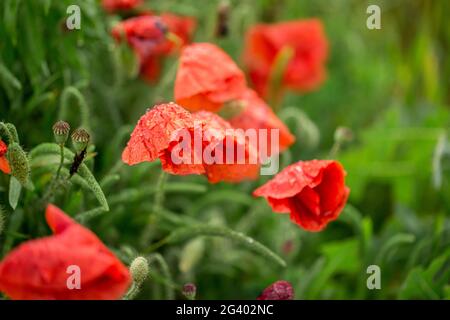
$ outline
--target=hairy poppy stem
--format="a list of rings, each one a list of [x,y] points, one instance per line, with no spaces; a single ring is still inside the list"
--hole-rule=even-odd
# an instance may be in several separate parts
[[[60,144],[59,147],[60,145],[60,161],[56,174],[56,178],[57,180],[60,176],[60,172],[62,168],[64,161],[64,144]]]
[[[128,291],[123,298],[123,300],[131,300],[133,299],[139,294],[140,290],[140,286],[135,282],[133,282],[132,285]]]
[[[159,215],[161,211],[162,207],[162,204],[164,200],[165,195],[164,192],[164,187],[167,180],[168,176],[166,172],[162,171],[159,177],[157,182],[155,195],[154,197],[153,212],[155,215]]]

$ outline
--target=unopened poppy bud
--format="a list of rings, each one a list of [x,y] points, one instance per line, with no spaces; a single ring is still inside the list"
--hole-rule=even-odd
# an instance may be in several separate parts
[[[335,132],[334,136],[334,140],[339,143],[348,142],[352,141],[354,137],[353,133],[351,129],[347,127],[338,127]]]
[[[73,145],[77,153],[78,153],[84,150],[87,146],[90,140],[90,136],[88,132],[82,128],[78,128],[72,133],[71,137]]]
[[[182,292],[185,297],[190,300],[194,300],[196,296],[196,292],[197,288],[196,288],[195,284],[191,283],[184,284]]]
[[[53,131],[56,143],[60,145],[64,145],[66,143],[70,130],[70,126],[67,122],[63,121],[59,121],[55,123],[53,127]]]
[[[13,143],[8,146],[7,157],[11,171],[11,175],[15,177],[22,185],[25,185],[28,181],[30,173],[30,168],[27,155],[20,145],[16,143]]]
[[[139,284],[143,283],[146,278],[147,278],[149,271],[148,261],[143,257],[136,257],[131,264],[130,268],[130,272],[135,283]]]
[[[285,281],[277,281],[265,289],[262,293],[257,299],[258,300],[293,300],[294,296],[294,292],[292,286],[289,282]]]

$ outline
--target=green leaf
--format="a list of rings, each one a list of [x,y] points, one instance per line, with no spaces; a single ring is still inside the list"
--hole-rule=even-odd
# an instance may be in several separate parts
[[[8,33],[9,34],[14,45],[17,43],[17,15],[19,6],[21,1],[19,0],[5,0],[4,7],[4,16],[3,16],[5,28]]]
[[[12,175],[10,179],[9,196],[9,203],[11,207],[15,210],[17,206],[20,196],[22,188],[22,186],[20,182],[13,176]]]
[[[407,234],[401,233],[393,236],[382,245],[380,249],[376,258],[376,264],[381,265],[385,261],[387,256],[389,252],[397,248],[397,247],[401,245],[413,243],[415,240],[415,236],[411,234]]]
[[[410,271],[400,290],[399,297],[402,299],[442,299],[446,293],[444,289],[446,284],[450,283],[450,250],[447,250],[444,254],[434,259],[426,269],[422,267],[416,267]]]
[[[15,91],[19,91],[22,90],[22,86],[19,80],[8,70],[4,64],[0,62],[0,78],[3,85],[7,92],[9,98],[12,98],[15,93]]]

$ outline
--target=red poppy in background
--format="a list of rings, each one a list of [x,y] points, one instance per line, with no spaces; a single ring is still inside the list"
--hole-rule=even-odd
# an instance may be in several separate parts
[[[289,282],[280,280],[282,281],[277,281],[265,289],[257,299],[258,300],[293,300],[294,298],[294,291],[291,284]]]
[[[174,89],[175,98],[176,102],[191,111],[196,111],[203,110],[215,112],[221,109],[224,103],[235,100],[240,97],[246,88],[246,81],[243,73],[229,56],[221,49],[213,44],[207,43],[196,43],[191,45],[186,46],[182,51]]]
[[[268,156],[272,155],[271,144],[271,132],[274,128],[279,130],[279,139],[278,143],[279,147],[279,152],[282,152],[295,142],[295,138],[283,122],[279,119],[268,105],[258,96],[256,92],[248,88],[241,97],[240,100],[244,105],[243,111],[229,119],[230,124],[235,128],[239,128],[244,130],[251,129],[267,129],[267,141],[266,143]]]
[[[273,66],[278,54],[286,47],[290,47],[293,51],[293,55],[289,61],[284,73],[282,81],[284,87],[303,92],[309,91],[315,89],[322,83],[326,76],[325,63],[328,53],[328,42],[321,21],[317,19],[308,19],[288,22],[283,22],[275,24],[260,24],[252,27],[248,32],[246,38],[246,46],[244,52],[244,62],[246,65],[253,85],[258,93],[262,96],[266,96]]]
[[[109,300],[121,298],[125,293],[130,284],[131,280],[128,270],[91,231],[78,224],[55,206],[49,205],[46,211],[46,220],[54,234],[50,236],[25,242],[6,256],[0,264],[0,290],[13,299],[27,300],[32,299],[58,299],[69,300],[76,299]],[[80,283],[80,288],[69,289],[70,277],[73,273],[69,267],[79,267]]]
[[[118,24],[113,28],[112,33],[113,36],[119,43],[124,36],[128,44],[132,47],[139,59],[140,65],[140,73],[147,81],[151,82],[157,80],[159,76],[163,59],[174,52],[177,46],[182,46],[189,42],[192,35],[195,29],[196,23],[194,19],[189,17],[182,17],[171,14],[163,14],[160,16],[156,16],[146,13],[146,14],[128,19]],[[167,38],[168,31],[176,36],[179,43],[177,44]]]
[[[327,224],[337,218],[345,205],[350,191],[345,185],[345,170],[339,162],[332,160],[312,160],[310,161],[301,161],[287,167],[279,173],[271,180],[254,191],[253,195],[264,197],[268,202],[274,211],[280,213],[290,213],[291,220],[308,231],[319,231],[325,228]]]
[[[6,174],[10,174],[11,172],[11,171],[8,160],[7,161],[6,154],[8,149],[6,144],[0,139],[0,171],[1,171]]]
[[[144,2],[141,0],[102,0],[102,5],[105,10],[109,12],[121,11],[126,10],[130,10],[135,8]]]
[[[216,183],[221,181],[230,182],[240,182],[246,180],[255,180],[259,175],[259,168],[260,168],[257,150],[251,145],[246,137],[235,131],[230,124],[219,116],[213,113],[205,111],[201,111],[193,114],[195,121],[199,121],[202,127],[203,139],[203,146],[204,154],[210,154],[217,162],[210,164],[207,163],[208,159],[204,157],[203,160],[205,169],[205,173],[209,182]],[[232,163],[226,163],[229,156]],[[227,138],[232,142],[227,145]],[[242,155],[240,155],[238,150],[242,150]],[[206,151],[211,150],[211,152]]]

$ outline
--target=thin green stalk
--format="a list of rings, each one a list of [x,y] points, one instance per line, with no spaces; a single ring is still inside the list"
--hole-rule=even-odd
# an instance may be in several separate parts
[[[157,217],[161,214],[161,212],[165,196],[165,191],[164,189],[168,176],[166,172],[162,171],[158,179],[156,186],[156,190],[154,198],[153,210],[153,214]]]
[[[60,172],[64,162],[64,145],[62,144],[58,145],[60,146],[60,161],[56,174],[56,178],[57,180],[60,176]]]

